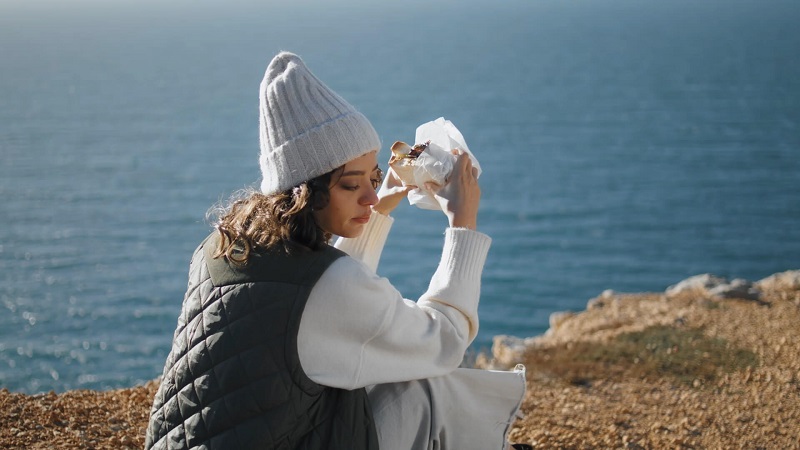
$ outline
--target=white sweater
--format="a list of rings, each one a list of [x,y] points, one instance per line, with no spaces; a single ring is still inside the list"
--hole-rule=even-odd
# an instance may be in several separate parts
[[[441,260],[426,292],[416,302],[404,298],[387,279],[376,275],[376,267],[394,219],[374,212],[362,236],[354,239],[339,239],[335,246],[351,256],[338,259],[326,270],[312,290],[302,316],[298,336],[298,349],[300,361],[307,375],[318,384],[345,389],[354,389],[375,384],[413,380],[444,375],[458,367],[466,350],[478,332],[478,307],[481,275],[491,241],[485,234],[462,228],[447,228]]]

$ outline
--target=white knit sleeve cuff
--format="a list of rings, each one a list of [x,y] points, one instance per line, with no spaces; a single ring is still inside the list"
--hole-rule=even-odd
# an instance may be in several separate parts
[[[478,312],[478,305],[480,297],[481,276],[492,238],[484,234],[464,228],[448,228],[445,233],[445,241],[441,260],[430,282],[428,290],[421,298],[421,302],[441,311],[446,315],[450,316],[450,309],[456,309],[468,323],[468,339],[471,343],[477,334],[479,325]],[[458,321],[454,316],[451,320]]]
[[[437,272],[444,270],[446,274],[446,278],[457,280],[480,280],[484,266],[492,240],[488,235],[472,230],[464,228],[448,228],[445,232],[445,241],[441,260]],[[440,276],[445,274],[436,274]]]
[[[377,271],[378,264],[388,235],[394,221],[392,217],[375,212],[370,215],[370,219],[361,235],[356,238],[339,238],[335,243],[334,247],[347,253],[352,257],[361,261],[374,271]]]

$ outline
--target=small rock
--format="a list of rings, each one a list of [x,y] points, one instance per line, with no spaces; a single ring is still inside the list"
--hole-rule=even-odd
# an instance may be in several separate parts
[[[732,298],[752,300],[760,300],[761,295],[758,289],[756,289],[753,283],[743,279],[734,279],[730,284],[722,284],[708,291],[709,294],[715,297],[724,298]]]
[[[574,312],[564,311],[566,312],[555,312],[550,314],[549,319],[549,325],[551,329],[555,330],[559,328],[565,321],[572,317],[576,315]]]
[[[727,283],[726,279],[707,273],[690,277],[678,283],[667,288],[665,292],[667,296],[673,296],[684,292],[701,291],[705,292],[718,286]]]
[[[605,290],[597,297],[590,299],[587,303],[586,309],[588,310],[601,308],[607,305],[609,301],[614,299],[616,295],[616,291],[609,289]]]
[[[755,284],[762,289],[779,289],[800,290],[800,270],[790,270],[783,272],[777,273],[760,280]]]
[[[601,297],[591,298],[587,303],[586,308],[588,310],[598,309],[603,308],[606,304],[605,299]]]
[[[761,293],[752,282],[742,279],[735,279],[730,282],[723,278],[710,274],[704,274],[691,277],[684,280],[675,285],[668,287],[665,292],[667,296],[674,296],[682,293],[691,292],[706,296],[723,299],[733,299],[731,298],[759,301],[761,297]]]
[[[499,335],[494,337],[492,348],[492,361],[489,362],[489,368],[503,369],[513,367],[522,360],[522,355],[527,348],[527,343],[525,339],[506,335]]]

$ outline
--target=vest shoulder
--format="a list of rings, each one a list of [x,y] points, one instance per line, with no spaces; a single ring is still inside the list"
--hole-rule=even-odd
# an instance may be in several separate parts
[[[214,258],[213,255],[218,245],[219,239],[219,233],[214,231],[201,244],[204,262],[208,268],[212,283],[217,287],[244,283],[277,282],[295,284],[313,284],[334,261],[347,254],[329,245],[320,250],[314,251],[304,248],[299,248],[291,253],[287,253],[281,249],[267,250],[255,253],[250,258],[246,266],[237,266],[230,263],[225,257]]]

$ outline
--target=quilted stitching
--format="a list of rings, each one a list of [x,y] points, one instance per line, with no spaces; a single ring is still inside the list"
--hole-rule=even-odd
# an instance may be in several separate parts
[[[272,443],[269,448],[337,448],[336,440],[353,444],[353,438],[364,442],[362,447],[377,446],[364,390],[346,391],[319,386],[308,380],[300,366],[296,348],[296,335],[301,313],[311,287],[321,273],[339,255],[314,255],[307,266],[299,266],[285,279],[215,286],[201,246],[193,255],[185,298],[174,336],[172,349],[167,359],[161,385],[153,406],[146,444],[146,448],[247,448],[257,444]],[[306,426],[297,430],[298,423]]]

